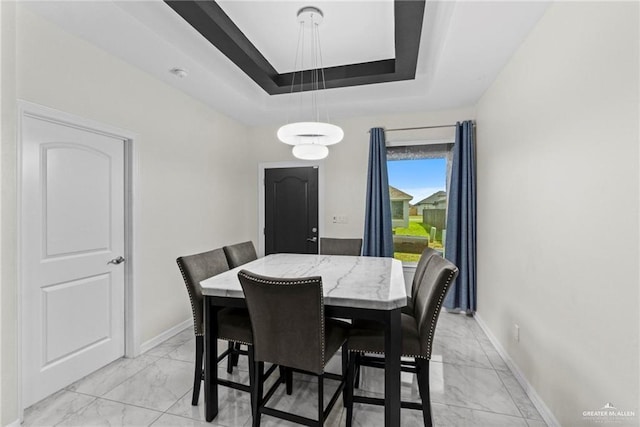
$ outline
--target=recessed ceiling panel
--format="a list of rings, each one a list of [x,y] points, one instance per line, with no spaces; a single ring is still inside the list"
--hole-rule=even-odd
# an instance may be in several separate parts
[[[319,29],[323,63],[323,67],[329,67],[369,62],[395,58],[394,11],[394,0],[383,0],[372,2],[342,1],[249,1],[219,0],[218,4],[242,32],[280,74],[294,71],[294,64],[299,25],[296,19],[298,10],[306,6],[315,6],[322,10],[324,17]]]
[[[291,93],[292,72],[281,72],[266,58],[264,53],[254,44],[217,2],[212,1],[204,2],[192,0],[164,0],[170,7],[270,95]],[[361,62],[351,59],[345,64],[330,66],[323,62],[324,69],[323,74],[326,88],[334,88],[415,79],[425,5],[425,0],[393,0],[393,12],[388,15],[393,17],[393,42],[394,58]],[[312,71],[307,68],[302,77],[302,90],[315,90],[311,82]],[[356,23],[359,17],[357,5],[365,5],[365,3],[352,2],[353,9],[349,21]],[[349,38],[351,34],[360,31],[355,29],[336,39]],[[364,49],[355,48],[349,53],[353,59],[354,53]],[[283,58],[291,54],[281,49]],[[296,13],[292,12],[285,15],[295,17]],[[252,13],[250,9],[244,9],[245,14]],[[278,32],[279,28],[273,28],[273,34]],[[366,5],[377,4],[373,2]],[[325,49],[323,44],[323,57]]]

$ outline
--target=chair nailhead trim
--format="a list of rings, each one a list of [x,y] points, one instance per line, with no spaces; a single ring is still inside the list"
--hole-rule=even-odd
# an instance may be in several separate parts
[[[186,285],[190,300],[192,310],[192,314],[194,322],[194,332],[196,336],[201,336],[204,334],[198,332],[199,325],[197,325],[197,318],[195,309],[194,298],[192,294],[191,288],[189,285],[189,280],[188,280],[181,261],[177,261],[178,265],[184,281]]]
[[[429,334],[427,340],[427,347],[426,358],[430,360],[432,349],[433,339],[435,331],[435,324],[434,320],[439,314],[443,300],[452,281],[453,277],[457,274],[458,270],[457,268],[453,268],[451,272],[440,295],[434,312],[431,320],[429,324]]]
[[[226,341],[239,343],[242,344],[249,346],[251,346],[254,344],[243,341],[235,339],[225,338],[227,337],[220,337],[219,335],[218,339]]]
[[[241,272],[238,273],[238,274],[249,280],[250,280],[265,284],[282,285],[289,285],[306,284],[313,283],[317,280],[304,279],[293,281],[287,281],[267,280],[261,279],[253,276],[249,276]]]
[[[349,353],[353,353],[366,354],[364,353],[377,354],[383,356],[386,354],[383,352],[379,352],[375,351],[365,350],[349,349]],[[428,358],[423,355],[403,354],[401,354],[401,357],[410,357],[424,359],[428,360],[430,358]]]

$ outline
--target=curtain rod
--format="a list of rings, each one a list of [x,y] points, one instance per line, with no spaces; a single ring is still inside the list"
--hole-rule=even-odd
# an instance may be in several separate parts
[[[397,131],[414,130],[424,129],[443,128],[454,127],[457,125],[454,124],[450,125],[445,125],[425,126],[421,127],[401,128],[389,129],[385,129],[385,132]]]
[[[443,128],[454,127],[457,125],[454,124],[450,125],[445,125],[425,126],[420,127],[402,128],[388,129],[384,129],[385,132],[399,131],[414,130],[424,129]],[[370,130],[366,132],[370,133]]]

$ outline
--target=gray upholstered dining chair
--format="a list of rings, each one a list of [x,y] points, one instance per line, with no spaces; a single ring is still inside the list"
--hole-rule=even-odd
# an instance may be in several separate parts
[[[440,256],[440,253],[434,249],[428,247],[423,250],[416,266],[415,272],[413,277],[410,296],[407,299],[407,305],[402,308],[402,314],[414,315],[414,302],[422,280],[424,273],[429,262],[434,256]],[[370,320],[354,319],[352,323],[355,329],[364,329],[371,328],[376,329],[381,327],[381,323]],[[355,384],[355,388],[359,388],[360,380],[360,376],[359,361],[361,357],[360,354],[355,354],[356,361]],[[402,370],[413,372],[414,368],[404,369]]]
[[[194,330],[196,338],[195,365],[192,401],[192,405],[197,405],[199,396],[201,382],[203,378],[204,333],[203,318],[203,297],[200,289],[199,282],[228,270],[230,270],[223,249],[214,249],[214,250],[192,255],[179,257],[176,261],[183,277],[190,299],[194,324]],[[241,343],[250,345],[252,341],[250,322],[247,311],[229,308],[218,311],[218,337],[229,342],[229,348],[218,357],[218,362],[227,357],[227,369],[229,373],[232,369],[232,357],[238,353],[233,343]],[[246,391],[250,391],[248,386],[230,381],[220,380],[219,384]]]
[[[440,256],[440,253],[433,248],[427,247],[422,252],[416,267],[412,282],[411,291],[411,295],[407,299],[407,305],[403,307],[402,312],[408,314],[413,315],[414,310],[413,303],[415,299],[425,271],[428,264],[434,255]]]
[[[444,298],[458,274],[458,268],[449,261],[439,256],[432,256],[426,267],[414,303],[414,315],[401,314],[402,346],[401,353],[402,357],[414,358],[413,367],[418,377],[418,385],[422,403],[401,402],[401,407],[405,408],[422,410],[423,414],[424,426],[433,426],[431,411],[429,385],[429,362],[431,358],[434,334]],[[353,402],[376,404],[384,404],[384,400],[373,398],[362,398],[353,395],[354,375],[358,364],[380,368],[385,366],[378,357],[363,354],[367,353],[384,354],[384,331],[383,327],[376,329],[372,328],[360,329],[354,327],[351,331],[349,342],[349,349],[352,353],[349,360],[348,381],[347,387],[352,389],[347,394],[354,397],[347,403],[347,426],[350,426],[353,413]],[[353,353],[361,356],[356,358]]]
[[[257,259],[256,249],[251,241],[245,241],[247,242],[238,243],[233,245],[225,246],[223,248],[226,257],[230,268],[232,269],[241,265],[245,264],[249,262]]]
[[[232,269],[257,259],[257,254],[254,245],[250,240],[243,242],[222,247],[224,252],[230,269]],[[238,365],[239,355],[241,351],[241,347],[240,343],[235,343],[233,349],[234,349],[234,353],[229,360],[227,370],[230,374],[232,371],[232,367]],[[248,317],[248,312],[245,313]]]
[[[347,361],[348,349],[346,344],[349,328],[349,324],[332,319],[325,319],[323,297],[322,280],[319,276],[300,278],[277,278],[261,276],[242,269],[238,274],[250,315],[254,341],[253,366],[252,400],[253,426],[259,426],[263,414],[306,425],[316,425],[321,426],[346,386]],[[263,371],[265,362],[282,366],[314,375],[318,378],[318,416],[317,420],[278,410],[265,406],[282,381],[277,381],[263,397]],[[326,362],[342,347],[343,356],[343,371],[341,376],[335,376],[324,372]],[[325,410],[323,393],[325,376],[341,381]]]
[[[358,238],[330,238],[322,237],[320,240],[320,254],[325,255],[345,255],[360,256],[363,240]]]

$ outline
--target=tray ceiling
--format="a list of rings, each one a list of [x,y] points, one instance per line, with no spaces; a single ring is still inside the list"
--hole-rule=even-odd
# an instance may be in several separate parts
[[[297,111],[298,105],[290,94],[270,95],[163,1],[66,1],[49,0],[20,2],[17,7],[26,8],[74,35],[111,54],[221,112],[247,125],[279,123]],[[325,89],[324,99],[333,119],[473,107],[547,9],[549,2],[498,1],[494,2],[460,1],[427,1],[422,17],[422,27],[414,79]],[[267,4],[270,10],[245,19],[234,16],[238,27],[250,25],[252,20],[267,20],[268,15],[278,16],[283,24],[292,20],[299,5],[315,5],[323,8],[324,1],[304,3],[293,0],[233,1],[231,6],[225,5],[230,15],[239,14],[245,3]],[[345,32],[369,31],[358,11],[377,7],[379,0],[346,0],[338,2],[352,5],[350,16],[340,17],[351,24]],[[344,37],[354,40],[336,61],[367,61],[359,54],[372,48],[368,36],[359,39],[353,35]],[[279,49],[275,38],[255,43],[280,74],[278,54],[284,59],[291,55],[290,46],[282,46],[280,53],[271,53],[269,49]],[[168,71],[176,67],[185,69],[189,75],[180,79]],[[244,27],[246,37],[264,37]],[[394,32],[398,25],[397,15],[382,18],[394,22]],[[280,33],[279,23],[265,24]],[[236,3],[241,3],[236,12],[230,12]],[[338,41],[342,38],[332,31]]]
[[[424,0],[395,0],[388,9],[386,2],[362,4],[352,3],[320,2],[325,18],[321,27],[322,56],[327,58],[327,63],[323,63],[326,89],[414,79],[416,72],[425,4]],[[294,2],[272,3],[244,2],[224,2],[226,10],[214,1],[166,0],[168,5],[205,38],[270,95],[290,93],[293,75],[283,63],[288,51],[291,62],[295,56],[298,24],[295,18],[299,6]],[[305,71],[302,80],[308,83],[303,86],[304,90],[312,90],[311,71]],[[361,24],[370,20],[380,22],[382,31],[378,34],[373,27]],[[336,22],[326,30],[323,24],[333,18]],[[269,57],[276,58],[278,65],[269,61]],[[387,48],[381,50],[377,49],[376,43]],[[380,12],[387,12],[382,17],[375,14]],[[239,23],[233,22],[232,15]],[[231,16],[226,11],[232,11]],[[267,51],[261,51],[258,46]]]

